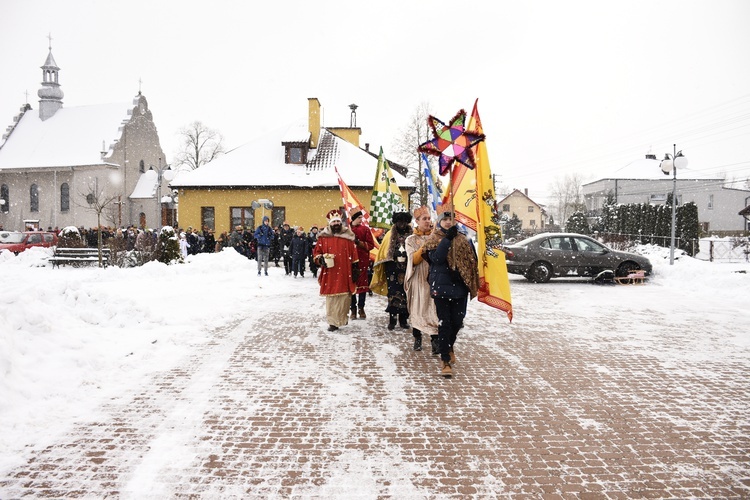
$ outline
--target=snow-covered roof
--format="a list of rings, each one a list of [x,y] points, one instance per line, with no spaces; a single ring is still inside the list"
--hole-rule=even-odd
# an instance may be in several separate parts
[[[607,174],[605,174],[595,181],[585,184],[590,184],[604,180],[624,179],[637,180],[672,180],[672,174],[666,175],[661,170],[659,160],[647,159],[640,159],[632,162]],[[712,176],[708,176],[687,167],[677,169],[677,180],[723,180]]]
[[[119,138],[119,127],[131,117],[133,103],[117,103],[115,104],[92,105],[59,109],[52,117],[42,121],[37,110],[28,110],[22,116],[12,133],[0,147],[0,169],[100,165],[108,162],[101,155],[103,142],[108,153],[113,142]]]
[[[336,136],[326,129],[322,129],[318,148],[310,151],[307,164],[286,164],[285,159],[285,149],[281,142],[297,142],[297,138],[309,136],[306,125],[295,122],[239,147],[195,170],[181,173],[170,185],[176,187],[248,187],[252,186],[307,187],[338,187],[337,169],[345,183],[352,188],[372,188],[377,170],[377,158],[366,151]],[[414,187],[412,182],[394,170],[393,174],[399,187]]]
[[[158,181],[158,173],[152,169],[149,170],[141,174],[135,188],[129,197],[132,199],[147,199],[154,198],[156,194]]]

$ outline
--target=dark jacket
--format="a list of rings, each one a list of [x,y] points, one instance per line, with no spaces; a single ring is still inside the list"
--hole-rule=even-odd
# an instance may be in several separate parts
[[[275,235],[273,228],[269,225],[263,224],[256,229],[254,234],[258,247],[270,247],[274,239]]]
[[[431,297],[457,299],[466,297],[469,293],[469,289],[465,284],[458,271],[450,269],[448,262],[448,253],[452,242],[447,238],[443,238],[435,249],[428,252],[426,257],[430,264],[428,279],[430,287]]]
[[[290,254],[293,259],[305,260],[309,253],[309,243],[307,238],[304,234],[299,236],[295,234],[291,240],[290,249]]]

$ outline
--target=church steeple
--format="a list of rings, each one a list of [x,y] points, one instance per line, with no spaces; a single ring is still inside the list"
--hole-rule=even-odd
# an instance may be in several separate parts
[[[62,99],[64,95],[61,89],[58,81],[60,68],[57,65],[51,51],[51,42],[52,38],[50,34],[49,39],[49,53],[45,62],[41,68],[43,71],[43,77],[42,88],[38,90],[39,102],[39,115],[41,120],[45,120],[53,116],[58,110],[62,108]]]

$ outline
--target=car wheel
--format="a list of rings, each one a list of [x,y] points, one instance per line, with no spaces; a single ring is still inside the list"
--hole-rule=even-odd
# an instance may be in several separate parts
[[[546,283],[551,279],[552,275],[552,270],[549,264],[542,262],[534,262],[530,267],[526,275],[527,279],[533,282],[538,283]]]
[[[631,272],[635,271],[640,270],[640,266],[634,262],[630,261],[626,261],[621,264],[617,269],[616,274],[617,277],[624,277],[628,276]]]

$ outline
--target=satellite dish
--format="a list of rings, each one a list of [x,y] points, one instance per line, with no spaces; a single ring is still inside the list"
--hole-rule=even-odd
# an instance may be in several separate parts
[[[256,209],[260,208],[260,204],[256,201],[252,201],[251,206],[251,208],[254,210],[258,210]]]

